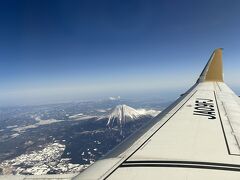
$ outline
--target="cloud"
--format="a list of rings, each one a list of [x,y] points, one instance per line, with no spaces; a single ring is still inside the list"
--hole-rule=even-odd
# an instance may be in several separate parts
[[[115,96],[117,97],[109,97],[109,100],[114,100],[112,101],[117,100],[121,99],[121,97],[119,96]]]

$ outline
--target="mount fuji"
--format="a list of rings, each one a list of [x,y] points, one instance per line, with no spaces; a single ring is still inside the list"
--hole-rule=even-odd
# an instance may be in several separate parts
[[[158,113],[159,115],[160,111],[153,110],[139,109],[135,109],[131,107],[124,104],[123,105],[119,105],[114,108],[108,116],[108,119],[107,126],[111,128],[112,127],[116,126],[120,127],[120,128],[124,126],[128,123],[136,121],[144,118],[145,117],[155,117]]]

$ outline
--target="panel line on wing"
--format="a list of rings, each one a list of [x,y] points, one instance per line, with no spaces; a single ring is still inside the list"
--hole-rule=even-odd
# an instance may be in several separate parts
[[[219,107],[218,101],[216,96],[216,92],[214,90],[214,95],[217,107],[219,117],[221,124],[222,129],[225,141],[225,142],[228,152],[229,155],[238,156],[240,156],[240,154],[232,153],[231,152],[228,141],[226,132],[225,131],[222,118],[221,117]],[[238,143],[236,139],[236,137],[234,137],[231,133],[231,137],[232,135],[236,141],[236,142],[238,146]]]
[[[232,167],[230,163],[227,167],[227,165],[223,165],[219,164],[220,165],[214,165],[199,163],[180,163],[162,162],[148,163],[144,162],[146,163],[125,163],[120,166],[120,168],[138,167],[164,167],[181,168],[189,168],[206,169],[218,170],[231,171],[236,171],[240,172],[240,168],[239,167],[234,165]]]
[[[220,121],[223,133],[225,141],[226,146],[228,151],[229,156],[230,155],[230,151],[227,140],[226,135],[223,124],[220,114],[218,103],[216,96],[216,92],[214,90],[214,95],[216,103],[218,114]]]
[[[135,160],[137,161],[133,160],[135,161],[128,161],[122,164],[122,166],[123,166],[131,164],[133,165],[144,164],[142,165],[147,164],[180,164],[197,165],[213,166],[217,166],[230,167],[239,168],[240,170],[240,165],[238,164],[221,163],[210,162],[196,161],[179,161],[175,160],[177,161],[167,160],[141,160],[143,161]]]

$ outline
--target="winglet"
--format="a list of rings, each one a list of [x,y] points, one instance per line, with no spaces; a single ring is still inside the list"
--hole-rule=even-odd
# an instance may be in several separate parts
[[[212,54],[208,62],[202,72],[197,82],[214,81],[223,82],[223,74],[222,57],[222,48],[217,48]]]

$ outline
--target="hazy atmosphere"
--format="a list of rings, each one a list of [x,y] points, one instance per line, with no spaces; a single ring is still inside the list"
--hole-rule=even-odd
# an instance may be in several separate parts
[[[214,49],[220,47],[224,48],[223,54],[225,82],[240,95],[239,67],[240,47],[239,33],[240,29],[240,1],[234,0],[170,1],[136,0],[35,0],[9,0],[0,2],[0,106],[39,104],[104,98],[109,96],[134,97],[157,96],[176,97],[194,83]]]

